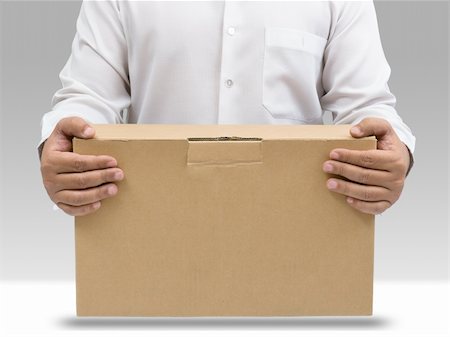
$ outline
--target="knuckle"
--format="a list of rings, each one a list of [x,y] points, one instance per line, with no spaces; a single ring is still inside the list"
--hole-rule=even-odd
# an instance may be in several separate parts
[[[77,117],[70,117],[69,116],[67,125],[70,129],[74,130],[78,128],[78,123],[79,125]]]
[[[102,183],[108,182],[109,181],[113,181],[114,175],[114,171],[110,170],[102,170],[100,175]]]
[[[381,119],[375,119],[377,123],[379,123],[382,127],[387,128],[391,128],[391,124],[384,119],[380,118]]]
[[[348,152],[346,151],[340,151],[339,154],[339,161],[348,162],[350,157]]]
[[[358,209],[363,213],[372,215],[376,215],[374,211],[375,210],[363,208]]]
[[[48,174],[51,170],[52,166],[46,161],[41,163],[41,173],[43,176]]]
[[[382,213],[388,209],[391,205],[391,203],[387,201],[383,202],[375,204],[374,210],[374,214],[377,215],[381,214]]]
[[[47,178],[44,178],[43,180],[43,184],[45,188],[47,191],[48,192],[54,190],[55,186],[55,185],[54,181]]]
[[[109,196],[108,190],[109,186],[104,186],[100,188],[97,188],[96,195],[96,199],[99,200],[103,199]]]
[[[61,196],[61,192],[57,192],[53,193],[48,193],[51,200],[59,207],[60,207],[60,203],[64,201],[62,200]]]
[[[77,207],[79,208],[77,214],[79,216],[81,216],[89,214],[93,212],[92,206],[90,205],[85,205],[87,206]]]
[[[68,206],[61,203],[57,203],[57,206],[67,214],[72,216],[76,215],[76,214],[73,208]]]
[[[382,211],[380,207],[381,206],[376,205],[375,204],[372,208],[367,211],[370,214],[374,215],[378,215],[382,213]]]
[[[363,167],[364,166],[372,166],[375,162],[375,161],[372,155],[368,153],[365,153],[361,155],[360,161]]]
[[[60,137],[55,140],[57,147],[62,148],[67,148],[70,143],[71,145],[71,140],[69,139],[64,135],[64,137]]]
[[[338,183],[337,190],[341,189],[343,194],[348,195],[349,191],[350,193],[350,188],[348,183],[344,182],[342,183]]]
[[[85,207],[88,208],[85,210],[89,213],[92,213],[96,211],[100,208],[100,204],[98,203],[93,203]]]
[[[370,190],[366,188],[365,190],[364,188],[363,196],[364,200],[369,201],[373,200],[373,194]]]
[[[336,166],[335,164],[337,171],[336,173],[341,176],[345,176],[346,170],[345,171],[345,166],[340,164],[337,164]]]
[[[72,121],[72,117],[64,117],[66,118],[62,118],[57,124],[57,128],[56,126],[55,131],[56,132],[59,134],[64,134],[68,129],[69,131]]]
[[[74,169],[78,172],[83,172],[85,169],[85,165],[84,161],[80,158],[76,158],[73,163]]]
[[[399,200],[401,193],[401,191],[397,191],[399,192],[394,193],[390,199],[388,200],[390,204],[389,206],[393,204],[398,200]]]
[[[73,118],[74,117],[65,117],[61,119],[58,123],[60,125],[61,125],[65,124],[70,123]]]
[[[371,175],[370,175],[369,171],[364,171],[359,175],[358,182],[362,183],[360,184],[365,184],[365,185],[369,183]]]
[[[398,178],[400,179],[395,179],[392,184],[394,190],[400,190],[400,192],[403,188],[404,184],[404,179],[402,178]]]
[[[58,121],[54,130],[53,133],[57,132],[64,127],[64,125],[67,121],[68,117],[64,117],[66,118],[63,118]]]
[[[408,173],[409,165],[409,164],[403,161],[401,161],[401,163],[399,165],[399,172],[403,178],[406,177],[407,171]]]
[[[390,132],[394,132],[394,130],[391,124],[392,123],[387,122],[389,121],[383,120],[385,128]]]
[[[395,169],[399,170],[402,169],[406,166],[401,158],[395,157],[396,158],[392,158],[392,165]]]
[[[88,187],[88,179],[86,175],[84,174],[79,174],[77,178],[76,177],[77,182],[76,183],[79,188],[84,189]]]
[[[72,205],[79,205],[83,204],[84,199],[85,199],[83,194],[79,192],[73,192],[70,199]]]

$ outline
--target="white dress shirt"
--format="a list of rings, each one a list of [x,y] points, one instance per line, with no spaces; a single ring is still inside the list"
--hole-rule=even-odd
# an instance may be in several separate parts
[[[55,93],[52,103],[52,110],[44,115],[42,121],[42,141],[48,137],[59,120],[69,116],[79,116],[92,123],[231,124],[322,124],[324,112],[331,112],[335,124],[354,124],[366,117],[380,117],[389,121],[402,141],[413,151],[415,138],[394,109],[395,100],[387,85],[390,74],[390,68],[385,58],[380,40],[374,7],[372,1],[342,2],[313,1],[309,2],[183,2],[95,1],[83,3],[77,23],[77,32],[73,42],[71,56],[60,74],[63,87]]]

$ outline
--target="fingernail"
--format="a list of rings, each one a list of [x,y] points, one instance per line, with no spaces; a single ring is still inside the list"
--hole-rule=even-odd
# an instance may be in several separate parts
[[[106,165],[108,166],[106,167],[115,167],[117,166],[117,162],[114,160],[110,160],[112,161],[108,161]]]
[[[117,187],[114,185],[110,186],[109,186],[107,190],[108,195],[115,195],[117,192]]]
[[[97,202],[93,204],[93,209],[97,210],[98,209],[100,208],[101,204],[100,202]]]
[[[353,204],[354,200],[355,199],[349,197],[348,196],[347,201],[349,204]]]
[[[327,187],[330,189],[335,189],[337,186],[337,182],[334,180],[328,180],[327,183]]]
[[[94,133],[94,129],[92,127],[88,127],[84,129],[83,134],[85,137],[89,137],[93,135]]]
[[[354,125],[351,129],[351,131],[353,134],[360,135],[362,132],[360,128],[361,127],[355,126]]]
[[[327,163],[323,166],[323,170],[326,172],[331,173],[333,170],[333,166],[331,164]]]
[[[114,174],[114,179],[117,180],[122,180],[123,178],[123,172],[121,171],[117,172]]]
[[[330,157],[331,159],[335,159],[335,160],[339,159],[339,154],[336,152],[334,151],[330,153]]]

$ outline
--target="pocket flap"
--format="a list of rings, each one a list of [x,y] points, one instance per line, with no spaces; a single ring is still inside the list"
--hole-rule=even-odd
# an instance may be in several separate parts
[[[291,49],[308,52],[318,57],[322,57],[327,41],[326,39],[308,32],[285,28],[275,28],[271,27],[265,29],[266,46],[271,47],[278,47]]]

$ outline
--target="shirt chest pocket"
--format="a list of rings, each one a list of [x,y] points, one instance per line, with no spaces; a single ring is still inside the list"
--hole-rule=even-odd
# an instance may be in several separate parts
[[[265,29],[265,48],[264,53],[262,103],[266,110],[275,118],[293,119],[306,123],[320,123],[322,119],[322,110],[320,104],[320,97],[323,91],[321,84],[321,79],[323,64],[323,55],[327,40],[319,36],[303,31],[291,29],[270,27]]]

